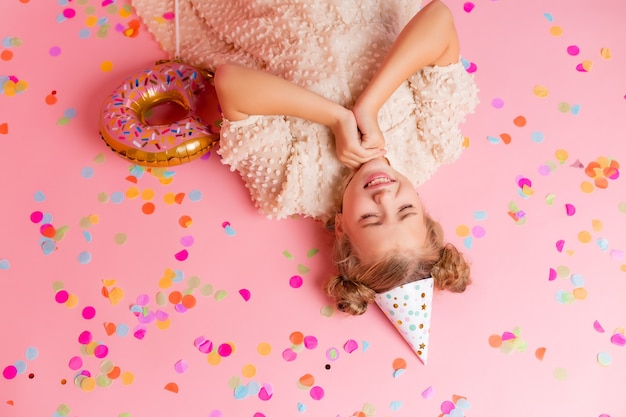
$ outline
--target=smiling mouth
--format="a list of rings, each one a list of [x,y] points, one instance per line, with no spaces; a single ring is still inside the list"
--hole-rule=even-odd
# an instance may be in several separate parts
[[[370,181],[365,184],[364,188],[366,188],[382,184],[386,184],[395,182],[396,181],[388,177],[377,177]]]

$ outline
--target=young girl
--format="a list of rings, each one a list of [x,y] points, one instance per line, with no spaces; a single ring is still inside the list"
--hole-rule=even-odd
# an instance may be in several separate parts
[[[223,115],[219,153],[224,163],[240,173],[256,205],[267,217],[282,218],[295,214],[310,216],[335,225],[336,242],[334,252],[338,273],[326,286],[327,293],[336,299],[338,308],[350,314],[362,314],[377,293],[384,292],[401,284],[432,276],[439,288],[462,292],[469,281],[469,266],[453,245],[444,243],[441,226],[427,214],[415,189],[441,165],[459,158],[463,141],[458,125],[477,103],[475,84],[459,61],[459,45],[451,13],[440,0],[434,0],[418,12],[419,4],[384,0],[295,3],[271,2],[230,3],[192,0],[181,4],[180,19],[187,31],[195,28],[196,42],[182,45],[183,56],[190,64],[215,70],[215,85]],[[152,22],[146,0],[135,0],[136,9],[167,51],[168,33]],[[413,16],[407,23],[404,16]]]

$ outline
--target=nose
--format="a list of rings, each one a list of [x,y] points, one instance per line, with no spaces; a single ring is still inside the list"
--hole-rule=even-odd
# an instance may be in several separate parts
[[[373,194],[373,198],[376,203],[380,205],[384,205],[393,199],[392,191],[386,188],[384,188]]]

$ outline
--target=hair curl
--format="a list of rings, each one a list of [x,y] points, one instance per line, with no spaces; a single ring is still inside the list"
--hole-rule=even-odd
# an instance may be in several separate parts
[[[339,310],[352,315],[359,315],[365,312],[369,303],[373,301],[376,293],[386,292],[400,285],[433,276],[436,288],[456,292],[463,292],[470,283],[470,266],[454,245],[444,242],[442,226],[425,212],[424,225],[427,230],[425,245],[411,253],[401,252],[393,252],[372,263],[361,263],[354,252],[348,236],[344,233],[336,238],[333,249],[333,259],[339,272],[325,284],[325,292],[334,299]]]

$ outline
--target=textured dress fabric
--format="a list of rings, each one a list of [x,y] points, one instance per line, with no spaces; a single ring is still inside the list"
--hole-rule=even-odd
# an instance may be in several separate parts
[[[179,0],[179,28],[178,41],[180,57],[188,64],[213,70],[222,63],[234,63],[269,72],[350,108],[373,75],[399,32],[420,8],[420,2],[400,0],[328,0],[324,1],[238,0]],[[326,220],[337,207],[343,180],[349,171],[337,160],[332,133],[327,127],[294,117],[254,115],[240,121],[223,120],[218,153],[231,170],[239,172],[257,208],[269,218],[282,218],[296,214]],[[459,62],[445,67],[425,67],[405,81],[387,101],[379,112],[379,124],[385,137],[387,157],[394,168],[408,177],[417,187],[432,175],[441,164],[451,163],[460,157],[463,146],[463,136],[459,126],[478,103],[477,90],[472,77]],[[138,14],[165,51],[172,57],[176,56],[177,43],[173,0],[131,0]]]

